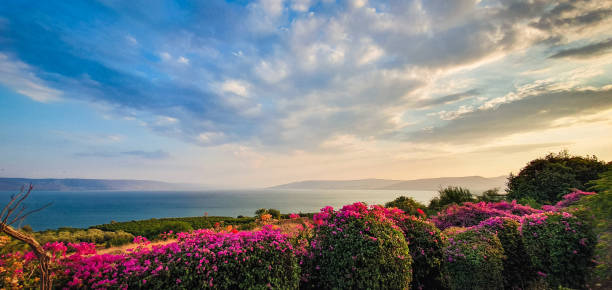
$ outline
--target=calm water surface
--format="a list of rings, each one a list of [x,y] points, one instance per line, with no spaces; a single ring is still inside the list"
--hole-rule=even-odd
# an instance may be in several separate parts
[[[36,230],[53,229],[60,227],[75,227],[84,228],[94,225],[108,223],[112,220],[117,221],[125,221],[166,217],[202,216],[206,212],[212,216],[235,216],[239,215],[252,216],[255,210],[261,208],[275,208],[284,213],[299,212],[314,212],[325,206],[330,205],[336,208],[357,201],[362,201],[371,204],[382,204],[402,195],[413,196],[417,201],[426,202],[438,194],[433,191],[412,191],[408,192],[383,190],[272,190],[227,190],[163,192],[139,191],[95,191],[75,192],[33,191],[26,204],[30,208],[37,208],[48,202],[53,202],[52,206],[40,212],[32,214],[22,225],[29,224]],[[14,192],[0,192],[0,206],[4,206]]]

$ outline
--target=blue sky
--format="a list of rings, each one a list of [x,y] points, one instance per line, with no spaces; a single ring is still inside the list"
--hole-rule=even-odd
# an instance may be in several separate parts
[[[605,160],[612,159],[612,6],[612,1],[459,1],[275,0],[245,1],[8,1],[0,3],[0,176],[29,177],[137,178],[209,184],[215,186],[264,186],[304,179],[413,178],[474,175],[497,176],[516,171],[532,158],[565,148],[576,154],[594,154]]]

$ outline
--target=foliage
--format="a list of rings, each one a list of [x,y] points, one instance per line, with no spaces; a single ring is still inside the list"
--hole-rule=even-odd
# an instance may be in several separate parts
[[[594,232],[589,224],[567,212],[546,212],[525,216],[521,219],[521,231],[525,247],[538,274],[543,277],[551,288],[556,288],[560,286],[574,288],[580,288],[584,287],[589,269],[593,266],[592,259],[596,240]]]
[[[418,202],[412,198],[404,196],[400,196],[392,201],[385,204],[385,207],[390,208],[392,207],[400,209],[405,213],[411,215],[416,216],[420,216],[423,209],[428,208],[423,204]],[[421,212],[418,211],[420,208]]]
[[[601,174],[599,179],[595,180],[590,183],[592,190],[597,190],[599,194],[586,196],[579,201],[578,205],[587,209],[592,214],[595,219],[595,231],[598,236],[598,240],[595,251],[595,256],[598,263],[595,268],[594,275],[596,279],[605,279],[612,280],[612,168]],[[608,164],[609,168],[612,164]]]
[[[449,187],[443,188],[439,190],[439,197],[436,197],[431,200],[428,208],[433,211],[438,211],[449,205],[454,204],[460,204],[464,202],[471,202],[475,201],[475,200],[472,194],[468,189],[460,187],[450,186]]]
[[[400,214],[391,215],[403,233],[409,246],[409,250],[412,258],[413,280],[412,278],[411,289],[438,289],[442,288],[442,276],[443,250],[446,240],[446,236],[431,222],[413,216]]]
[[[36,289],[40,281],[40,262],[32,251],[19,251],[0,255],[0,285],[5,289]],[[95,245],[91,243],[69,243],[66,245],[62,242],[56,242],[52,243],[46,243],[42,248],[50,254],[49,266],[51,279],[57,279],[63,276],[62,260],[67,258],[66,253],[69,252],[75,253],[69,258],[73,258],[77,256],[93,254],[92,249],[95,249]]]
[[[576,190],[571,193],[564,195],[562,200],[561,200],[554,205],[544,205],[543,204],[542,209],[546,211],[552,211],[563,210],[568,207],[575,205],[584,197],[594,195],[597,193],[593,192],[585,192],[580,190]]]
[[[503,260],[503,276],[505,289],[525,289],[535,280],[536,276],[532,266],[531,261],[527,253],[519,230],[520,224],[517,218],[507,217],[492,217],[480,223],[472,228],[479,230],[486,230],[496,234],[499,239],[504,250],[505,256]]]
[[[438,228],[443,230],[449,227],[466,227],[478,225],[479,223],[492,217],[500,216],[513,217],[540,212],[540,211],[527,206],[521,205],[514,201],[510,203],[504,201],[495,203],[479,202],[478,203],[466,202],[462,205],[453,204],[448,207],[431,218]]]
[[[603,220],[612,221],[612,165],[609,165],[610,169],[607,171],[601,174],[599,179],[594,180],[590,183],[591,189],[596,191],[599,193],[597,195],[593,195],[583,199],[582,204],[590,209],[596,217]]]
[[[97,229],[86,229],[88,230],[79,229],[63,228],[65,229],[49,230],[41,232],[36,232],[31,235],[40,243],[43,244],[55,242],[74,243],[79,243],[83,242],[90,243],[94,243],[99,245],[112,246],[117,246],[126,244],[131,242],[135,238],[132,234],[119,230],[115,232],[105,231]],[[18,251],[23,251],[27,249],[28,246],[18,241],[9,239],[10,241],[4,247],[0,248],[0,253],[8,253]]]
[[[485,191],[480,195],[476,197],[477,201],[492,202],[497,202],[503,200],[505,197],[505,195],[499,193],[499,188],[494,188]]]
[[[261,216],[265,214],[270,214],[272,218],[279,219],[282,217],[281,213],[279,210],[271,208],[269,209],[262,208],[255,211],[256,218],[257,217],[261,218]]]
[[[152,219],[126,222],[118,222],[94,226],[92,227],[106,231],[116,231],[121,230],[132,234],[135,236],[143,236],[153,240],[161,234],[170,230],[177,232],[193,229],[208,229],[213,228],[217,222],[221,225],[235,225],[240,229],[251,229],[254,225],[255,218],[251,217],[236,218],[230,217],[195,217],[173,218]]]
[[[160,246],[146,247],[148,242],[144,238],[137,240],[143,245],[134,251],[119,255],[107,255],[80,256],[63,260],[63,265],[69,275],[57,284],[69,288],[128,288],[167,289],[247,289],[266,289],[270,288],[293,289],[298,288],[299,278],[299,270],[292,246],[285,235],[269,226],[259,231],[227,232],[217,232],[210,230],[198,230],[191,233],[178,233],[178,242]]]
[[[317,225],[314,230],[314,235],[308,248],[309,252],[304,258],[304,288],[325,289],[406,289],[410,284],[412,275],[410,255],[408,245],[402,233],[388,216],[389,209],[378,206],[367,207],[364,203],[357,203],[345,206],[341,210],[335,211],[330,207],[326,207],[313,217]]]
[[[555,154],[550,154],[543,158],[539,158],[531,161],[516,175],[511,174],[508,180],[508,199],[534,198],[538,203],[549,204],[555,203],[561,199],[563,195],[570,193],[572,188],[576,188],[582,190],[587,190],[589,181],[597,179],[599,174],[608,170],[608,166],[604,162],[600,161],[594,156],[570,156],[566,151]]]
[[[476,229],[463,229],[451,228],[443,233],[448,233],[448,244],[444,249],[444,256],[443,273],[446,286],[451,289],[499,289],[503,282],[503,266],[504,250],[498,237],[494,234],[490,232]]]

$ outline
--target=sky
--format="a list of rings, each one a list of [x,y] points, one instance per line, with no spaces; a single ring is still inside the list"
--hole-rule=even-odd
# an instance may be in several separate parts
[[[221,187],[261,187],[308,179],[354,179],[367,178],[410,179],[449,176],[498,176],[516,172],[531,159],[565,149],[575,155],[595,155],[602,160],[612,161],[612,1],[524,1],[454,0],[379,1],[357,0],[162,1],[27,1],[7,0],[0,2],[0,177],[145,179],[204,184]]]

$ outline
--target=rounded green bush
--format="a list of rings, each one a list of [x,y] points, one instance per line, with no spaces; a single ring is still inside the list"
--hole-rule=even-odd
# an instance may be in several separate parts
[[[498,236],[488,231],[471,228],[467,229],[450,228],[443,232],[448,234],[448,243],[444,250],[443,276],[447,287],[451,289],[498,289],[503,288],[503,265],[504,251]]]
[[[340,210],[335,212],[330,206],[323,209],[313,217],[316,225],[305,262],[303,281],[302,287],[313,289],[408,289],[412,278],[411,260],[408,245],[402,233],[391,219],[387,218],[385,213],[386,209],[378,206],[369,208],[360,202],[345,206]]]
[[[412,258],[413,277],[411,285],[411,289],[440,289],[442,286],[442,275],[443,249],[446,242],[446,236],[432,223],[414,216],[404,215],[394,215],[396,223],[403,232],[409,247]]]
[[[559,287],[583,288],[586,282],[586,278],[589,270],[593,265],[592,261],[596,238],[591,226],[577,217],[567,212],[548,212],[523,217],[521,224],[521,231],[526,250],[529,255],[538,275],[544,278],[550,287],[555,289]]]
[[[524,289],[534,281],[536,277],[531,261],[527,253],[519,230],[520,226],[520,222],[516,218],[506,217],[493,217],[480,223],[475,229],[487,230],[496,234],[499,239],[504,250],[505,256],[503,263],[503,267],[504,289]]]

